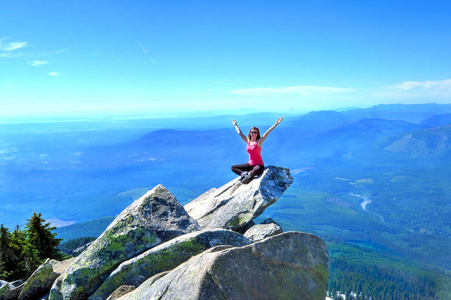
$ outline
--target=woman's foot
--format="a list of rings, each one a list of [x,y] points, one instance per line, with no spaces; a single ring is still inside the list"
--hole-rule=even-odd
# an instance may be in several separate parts
[[[247,171],[243,171],[245,172],[241,173],[240,177],[240,181],[244,181],[243,180],[248,174],[248,172]]]
[[[253,177],[254,176],[252,176],[248,174],[246,175],[243,177],[242,176],[241,182],[244,184],[246,184],[250,182],[251,180],[252,182]]]

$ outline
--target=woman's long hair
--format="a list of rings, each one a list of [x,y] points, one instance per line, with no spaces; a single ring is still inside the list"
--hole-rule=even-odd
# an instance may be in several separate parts
[[[258,134],[257,132],[257,140],[261,139],[260,138],[260,132],[258,128],[256,127],[252,127],[249,132],[248,137],[248,141],[252,140],[251,139],[251,132],[253,129],[257,130]]]

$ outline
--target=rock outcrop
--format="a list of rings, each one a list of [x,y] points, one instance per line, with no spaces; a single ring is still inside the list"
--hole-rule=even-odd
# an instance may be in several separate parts
[[[329,269],[328,251],[324,242],[314,235],[297,232],[281,233],[282,229],[271,218],[256,226],[252,220],[280,197],[293,181],[288,169],[268,166],[260,177],[245,185],[236,179],[218,189],[212,189],[185,206],[186,210],[165,187],[159,185],[134,202],[119,215],[98,239],[71,262],[60,263],[48,259],[26,282],[7,283],[0,281],[0,299],[37,299],[49,291],[49,285],[54,280],[48,299],[130,300],[170,299],[324,299]]]
[[[261,240],[267,237],[273,236],[279,234],[283,231],[280,225],[279,225],[270,218],[261,223],[253,226],[244,233],[244,236],[249,239],[253,241],[256,241]]]
[[[192,258],[152,284],[145,282],[134,291],[120,298],[120,300],[141,299],[266,299],[325,299],[326,293],[326,285],[329,273],[329,260],[327,248],[324,242],[314,235],[296,232],[288,232],[242,247],[218,246]]]
[[[116,300],[120,298],[120,297],[129,293],[136,289],[136,286],[132,285],[122,285],[113,292],[106,300]]]
[[[110,275],[104,282],[100,288],[88,299],[93,300],[104,300],[122,285],[131,285],[138,286],[147,279],[159,273],[173,269],[193,256],[199,254],[208,249],[217,245],[222,245],[241,246],[249,244],[249,240],[240,234],[229,230],[215,229],[195,232],[183,235],[150,249],[138,256],[123,263],[114,271]]]
[[[87,299],[102,283],[115,268],[121,263],[153,247],[180,235],[201,229],[198,224],[186,212],[174,196],[161,185],[159,185],[135,201],[120,214],[97,240],[82,253],[57,280],[51,290],[50,299]]]
[[[10,283],[3,281],[3,285],[0,289],[0,300],[2,300],[17,299],[24,286],[23,280],[16,280],[18,281],[10,282]]]
[[[184,206],[189,215],[198,221],[199,225],[204,229],[221,228],[238,231],[258,216],[270,205],[277,201],[291,184],[293,180],[289,169],[271,166],[267,166],[260,177],[256,178],[248,184],[242,184],[238,178],[231,181],[220,188],[210,190]]]
[[[28,279],[24,284],[23,288],[18,298],[20,300],[33,300],[46,295],[49,291],[54,281],[63,273],[74,260],[73,258],[61,262],[56,260],[51,259],[47,259]]]

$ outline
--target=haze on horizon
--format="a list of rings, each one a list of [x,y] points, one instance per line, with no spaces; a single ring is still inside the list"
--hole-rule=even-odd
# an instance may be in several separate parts
[[[223,112],[301,112],[352,107],[368,107],[379,104],[451,103],[451,36],[450,1],[408,1],[297,1],[174,1],[170,4],[156,1],[29,1],[3,1],[0,5],[0,118],[16,118],[60,116],[137,114],[162,115]]]

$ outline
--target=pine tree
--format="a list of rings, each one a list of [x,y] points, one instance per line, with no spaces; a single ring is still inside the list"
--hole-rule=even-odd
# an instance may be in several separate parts
[[[50,227],[50,223],[45,223],[45,220],[41,217],[41,213],[33,213],[33,215],[28,221],[25,232],[27,236],[27,242],[33,247],[37,250],[37,256],[41,259],[49,258],[59,260],[63,259],[63,254],[58,250],[58,246],[63,239],[56,239],[56,233],[51,232],[57,228],[55,227]]]
[[[2,225],[0,225],[0,280],[12,281],[29,277],[46,258],[50,258],[60,260],[64,259],[64,255],[57,248],[62,240],[56,238],[56,233],[51,233],[56,227],[50,227],[50,223],[46,223],[41,214],[34,213],[32,217],[29,219],[25,230],[20,230],[18,225],[12,233]]]
[[[4,277],[6,277],[5,274],[6,269],[4,265],[4,263],[0,258],[0,280],[3,280]]]
[[[1,224],[0,227],[0,280],[5,280],[9,279],[14,272],[13,271],[18,259],[13,255],[13,250],[10,246],[10,240],[11,234],[8,229]]]
[[[14,274],[14,278],[24,278],[30,276],[44,260],[38,257],[38,252],[36,248],[32,245],[28,243],[26,233],[20,230],[18,226],[11,235],[10,246],[13,250],[13,255],[18,258],[17,267]]]
[[[10,233],[8,229],[3,226],[3,224],[1,224],[0,227],[0,262],[1,260],[4,264],[6,261],[6,259],[9,246],[9,241]]]
[[[6,234],[7,229],[1,223],[0,228],[0,280],[4,279],[6,277],[6,273],[5,258],[6,258],[5,251],[5,245],[7,245],[8,244],[6,238],[7,240],[7,232]]]

